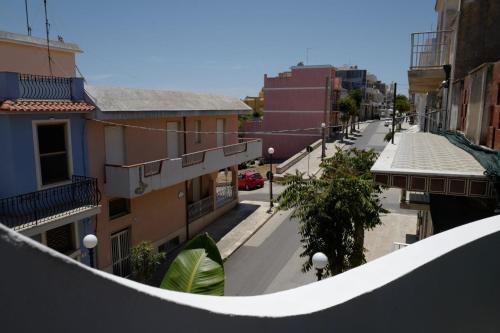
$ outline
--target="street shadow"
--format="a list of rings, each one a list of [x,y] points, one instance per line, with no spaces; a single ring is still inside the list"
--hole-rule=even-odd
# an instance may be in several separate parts
[[[200,231],[200,234],[207,232],[206,233],[217,242],[221,239],[235,227],[258,209],[260,205],[245,203],[239,203],[238,205],[222,216]],[[165,257],[153,275],[151,280],[147,284],[158,287],[160,286],[162,280],[170,265],[182,250],[187,243],[183,243],[168,251]]]

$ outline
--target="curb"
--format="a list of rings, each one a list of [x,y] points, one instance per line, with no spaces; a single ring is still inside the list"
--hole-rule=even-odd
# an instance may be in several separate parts
[[[231,250],[231,252],[224,256],[222,256],[222,260],[225,261],[240,248],[268,222],[279,210],[280,209],[275,209],[264,221],[243,238],[241,240],[240,244],[238,244],[235,248]]]

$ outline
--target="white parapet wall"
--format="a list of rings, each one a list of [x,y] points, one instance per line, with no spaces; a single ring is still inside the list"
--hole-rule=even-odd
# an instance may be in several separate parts
[[[0,230],[0,258],[2,265],[0,291],[1,327],[4,332],[258,332],[497,332],[500,325],[500,268],[498,257],[500,246],[500,217],[493,217],[456,228],[428,238],[335,277],[294,289],[273,294],[249,297],[217,297],[178,293],[151,287],[89,268],[1,225]]]

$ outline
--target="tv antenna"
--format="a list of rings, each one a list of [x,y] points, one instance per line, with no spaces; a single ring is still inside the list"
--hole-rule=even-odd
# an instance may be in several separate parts
[[[48,59],[49,71],[51,76],[53,75],[51,62],[52,62],[50,50],[49,31],[50,25],[48,20],[47,11],[47,0],[44,0],[44,4],[46,28],[46,35],[47,47]]]
[[[25,10],[26,20],[27,30],[28,36],[31,36],[31,33],[32,29],[29,23],[29,19],[28,4],[28,0],[25,0]]]

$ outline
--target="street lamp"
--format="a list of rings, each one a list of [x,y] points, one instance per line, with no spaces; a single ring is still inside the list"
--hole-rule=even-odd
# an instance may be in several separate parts
[[[89,259],[90,263],[90,267],[95,268],[94,265],[94,249],[98,242],[97,238],[96,236],[92,234],[87,234],[83,239],[83,241],[84,247],[88,249]]]
[[[316,275],[318,279],[318,281],[320,281],[322,277],[323,269],[327,266],[328,262],[328,258],[325,254],[321,252],[318,252],[313,255],[312,260],[313,267],[316,269]]]
[[[270,205],[269,212],[272,212],[273,206],[273,202],[272,185],[273,181],[272,162],[273,162],[272,159],[274,152],[274,148],[269,146],[268,151],[270,162],[269,180],[270,190]]]
[[[326,155],[325,150],[326,149],[325,142],[325,131],[326,125],[323,121],[323,123],[321,123],[322,135],[322,150],[321,157],[322,161],[324,159]]]

